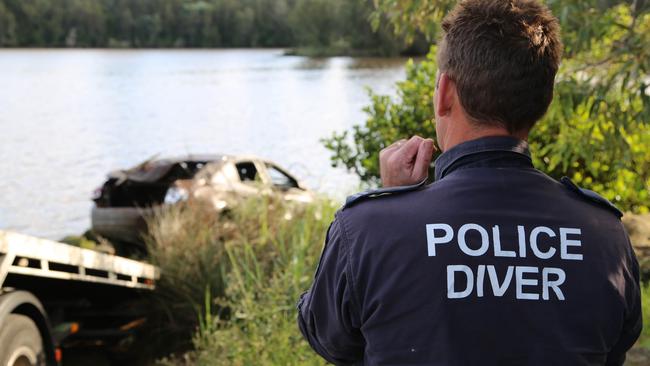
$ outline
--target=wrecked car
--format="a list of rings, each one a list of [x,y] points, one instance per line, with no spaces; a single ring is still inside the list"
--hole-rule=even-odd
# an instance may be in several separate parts
[[[190,200],[199,200],[209,203],[218,212],[231,209],[243,198],[260,195],[276,195],[284,200],[300,203],[311,203],[314,199],[314,194],[284,169],[270,161],[253,156],[213,155],[190,155],[181,157],[166,159],[150,159],[130,169],[111,172],[103,185],[95,191],[93,198],[94,204],[91,215],[92,231],[110,239],[139,244],[142,240],[141,235],[146,229],[146,217],[153,213],[154,207]]]

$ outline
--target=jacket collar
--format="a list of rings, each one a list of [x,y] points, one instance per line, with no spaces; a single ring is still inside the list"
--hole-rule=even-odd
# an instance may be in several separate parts
[[[489,136],[461,143],[448,150],[438,157],[435,162],[435,181],[439,180],[463,164],[458,164],[461,159],[471,156],[473,162],[484,160],[481,155],[489,156],[493,158],[495,154],[483,154],[486,153],[506,153],[504,154],[497,154],[501,160],[505,159],[518,160],[525,159],[524,165],[532,167],[532,161],[527,142],[510,136]],[[479,166],[491,166],[484,163]]]

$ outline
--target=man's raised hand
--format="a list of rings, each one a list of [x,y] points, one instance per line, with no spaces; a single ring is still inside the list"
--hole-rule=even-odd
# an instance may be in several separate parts
[[[419,136],[413,136],[408,140],[402,139],[385,148],[380,151],[380,174],[383,187],[390,187],[416,184],[427,178],[429,165],[430,165],[435,147],[432,139],[425,139]]]

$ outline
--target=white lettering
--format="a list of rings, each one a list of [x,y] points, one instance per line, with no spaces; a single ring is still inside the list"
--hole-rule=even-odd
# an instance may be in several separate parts
[[[535,227],[531,232],[530,237],[530,245],[533,252],[538,258],[543,259],[549,259],[556,253],[556,249],[551,246],[547,252],[541,252],[538,246],[537,239],[538,235],[542,232],[546,234],[551,238],[557,236],[550,228],[543,226],[539,227]]]
[[[492,228],[494,248],[494,253],[495,257],[516,257],[516,253],[513,251],[503,250],[501,249],[500,234],[499,227],[500,226],[496,225]]]
[[[484,260],[461,260],[460,263],[475,263],[472,267],[463,264],[447,265],[447,299],[463,299],[475,294],[477,298],[491,297],[490,290],[485,287],[490,286],[493,297],[503,297],[508,293],[508,299],[546,301],[552,300],[565,301],[565,296],[561,288],[567,281],[566,269],[538,266],[515,266],[526,263],[512,258],[526,258],[529,249],[533,259],[548,260],[554,258],[554,263],[560,260],[583,260],[581,236],[581,229],[577,228],[534,226],[517,225],[517,245],[512,231],[507,230],[504,239],[507,250],[501,244],[501,229],[504,225],[495,225],[484,227],[475,223],[466,223],[459,227],[457,232],[447,223],[426,224],[427,250],[429,256],[440,255],[438,245],[444,244],[442,253],[451,257],[445,257],[443,263],[459,254],[474,257],[485,256]],[[453,243],[454,247],[446,246]]]
[[[535,286],[539,283],[537,279],[524,279],[523,275],[526,273],[538,273],[539,271],[537,267],[522,266],[518,266],[516,269],[516,299],[535,300],[539,300],[539,294],[527,293],[523,293],[523,286]]]
[[[455,299],[462,298],[466,297],[470,295],[473,289],[473,284],[474,278],[472,270],[468,266],[464,265],[447,265],[447,297],[450,299]],[[466,283],[467,283],[466,288],[462,291],[456,291],[455,286],[455,272],[464,272],[467,280]]]
[[[581,241],[579,240],[568,239],[566,236],[570,234],[575,235],[581,235],[581,229],[577,228],[560,228],[561,259],[570,260],[576,260],[583,261],[583,254],[572,254],[568,253],[568,246],[574,246],[581,247]]]
[[[471,223],[469,223],[461,226],[458,233],[458,243],[461,250],[466,254],[470,256],[479,256],[484,255],[487,251],[489,247],[489,237],[487,232],[484,228],[479,225]],[[479,232],[481,236],[481,246],[475,250],[468,247],[465,237],[468,230],[474,230]]]
[[[517,300],[540,300],[550,301],[552,292],[559,301],[564,301],[565,297],[561,287],[566,282],[566,274],[562,268],[519,266],[508,266],[506,270],[501,283],[499,283],[499,276],[495,265],[478,265],[475,272],[468,265],[447,265],[447,299],[461,299],[469,297],[476,288],[476,298],[482,298],[486,296],[485,290],[486,276],[487,272],[494,297],[503,297],[510,288],[511,284],[515,286],[514,295]]]
[[[476,285],[477,287],[477,296],[479,297],[483,297],[484,295],[484,285],[485,269],[486,265],[479,265],[478,269]]]
[[[488,265],[487,267],[488,273],[493,291],[493,294],[498,297],[500,297],[504,295],[508,288],[513,276],[513,266],[508,266],[506,274],[502,284],[500,285],[498,281],[498,278],[495,267],[494,265]]]
[[[524,226],[520,225],[517,226],[518,233],[519,255],[522,259],[526,257],[526,237],[525,230]]]
[[[453,230],[450,225],[442,223],[437,224],[427,224],[426,227],[427,240],[428,250],[428,256],[436,256],[436,250],[435,246],[438,244],[449,243],[453,238]],[[437,230],[443,230],[446,234],[442,237],[436,237],[435,232]]]
[[[565,272],[559,268],[543,268],[542,273],[542,300],[549,300],[549,288],[552,288],[556,295],[559,300],[565,300],[563,293],[560,288],[560,287],[564,282],[566,278]],[[557,279],[553,281],[549,280],[549,274],[553,274],[557,276]]]

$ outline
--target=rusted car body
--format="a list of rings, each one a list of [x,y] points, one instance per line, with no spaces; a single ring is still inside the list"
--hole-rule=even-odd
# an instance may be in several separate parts
[[[93,199],[95,203],[91,213],[92,229],[98,234],[108,238],[133,243],[141,243],[141,235],[146,229],[146,217],[153,212],[154,207],[189,200],[199,200],[209,203],[217,211],[227,210],[235,206],[242,198],[263,195],[276,195],[288,201],[299,203],[311,203],[314,199],[314,194],[295,178],[276,164],[268,160],[253,156],[215,155],[189,155],[170,159],[150,159],[130,169],[117,171],[110,173],[106,182],[96,191]]]

